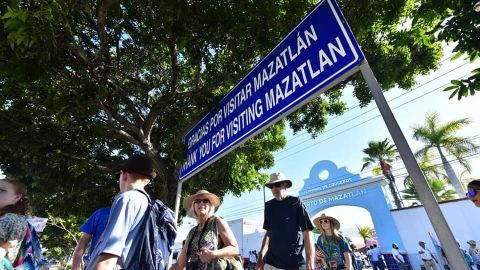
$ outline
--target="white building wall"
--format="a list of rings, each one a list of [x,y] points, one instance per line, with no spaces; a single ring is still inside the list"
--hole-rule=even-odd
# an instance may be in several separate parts
[[[239,247],[240,255],[245,258],[248,258],[249,254],[249,251],[255,250],[259,251],[260,249],[263,238],[265,232],[262,228],[262,223],[257,221],[240,218],[235,220],[227,221],[237,241]]]
[[[393,210],[392,214],[400,234],[406,250],[412,263],[413,269],[420,269],[421,260],[418,255],[418,241],[422,241],[426,242],[426,246],[433,252],[437,252],[429,234],[430,233],[436,243],[440,244],[423,206],[405,209]],[[471,239],[480,242],[480,209],[475,207],[471,201],[465,199],[456,201],[441,203],[440,206],[442,212],[445,217],[450,228],[462,248],[468,250],[468,245],[466,242]],[[386,248],[381,247],[383,252],[389,252],[391,247]],[[436,258],[441,257],[440,253]]]

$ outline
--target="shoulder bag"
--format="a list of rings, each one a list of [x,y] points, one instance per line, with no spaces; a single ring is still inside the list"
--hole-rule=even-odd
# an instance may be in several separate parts
[[[244,270],[241,257],[239,255],[235,255],[237,256],[223,258],[212,260],[209,264],[209,270]],[[217,237],[218,242],[218,246],[215,247],[215,249],[219,249],[223,247],[224,245],[218,232],[217,223],[217,218],[216,216],[213,220],[214,224],[213,225],[213,232]]]

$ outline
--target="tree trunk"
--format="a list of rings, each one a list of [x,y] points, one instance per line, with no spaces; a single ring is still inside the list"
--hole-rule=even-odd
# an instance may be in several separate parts
[[[395,184],[394,180],[390,180],[389,178],[389,188],[394,200],[394,203],[397,209],[399,209],[403,207],[403,204],[401,200],[400,199],[399,195],[395,186]],[[392,177],[393,179],[393,174]]]
[[[388,179],[389,183],[389,188],[394,200],[394,203],[397,209],[402,208],[403,204],[399,196],[399,194],[395,184],[395,180],[393,175],[391,171],[391,166],[387,163],[382,160],[380,162],[381,169],[382,168],[383,175]]]
[[[157,177],[154,181],[159,181],[159,183],[155,183],[154,187],[155,187],[153,191],[158,198],[166,205],[172,209],[174,209],[176,198],[176,194],[179,181],[178,175],[176,174],[174,169],[170,168],[166,168],[161,178]],[[180,204],[180,209],[182,206]]]
[[[444,169],[452,185],[460,198],[463,198],[465,195],[465,191],[462,186],[453,168],[444,155],[440,147],[436,147],[440,155]]]

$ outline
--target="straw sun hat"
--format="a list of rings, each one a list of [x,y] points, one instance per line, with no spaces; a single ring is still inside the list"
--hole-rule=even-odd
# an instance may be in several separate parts
[[[211,205],[216,208],[220,205],[220,200],[216,194],[211,193],[206,190],[200,190],[194,194],[187,197],[183,200],[183,205],[184,209],[188,212],[190,210],[195,199],[200,198],[205,198],[209,199]]]
[[[287,188],[289,188],[293,185],[292,184],[291,180],[287,179],[287,178],[284,174],[280,172],[275,172],[277,173],[272,173],[270,176],[270,180],[265,186],[271,189],[274,183],[285,182],[287,183]]]
[[[332,227],[338,230],[339,230],[340,226],[340,222],[336,219],[332,217],[328,216],[324,213],[322,213],[321,216],[318,217],[313,220],[314,225],[319,228],[321,228],[320,220],[329,220],[332,225]]]

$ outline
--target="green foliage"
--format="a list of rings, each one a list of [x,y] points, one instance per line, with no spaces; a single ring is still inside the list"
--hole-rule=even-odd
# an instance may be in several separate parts
[[[357,229],[358,233],[362,238],[364,241],[364,243],[367,243],[367,241],[372,239],[373,236],[375,236],[375,229],[371,227],[367,226],[358,226],[357,224]]]
[[[47,257],[51,259],[53,258],[60,260],[71,255],[77,243],[77,239],[82,235],[78,230],[78,227],[85,221],[80,217],[70,214],[64,217],[48,215],[48,222],[44,232],[43,233],[41,241],[44,246],[53,247],[48,250]]]
[[[415,155],[418,157],[423,157],[435,154],[443,155],[443,151],[446,151],[454,156],[464,168],[470,172],[471,168],[465,157],[469,154],[477,152],[479,148],[479,146],[469,139],[455,134],[472,122],[469,118],[464,118],[452,121],[442,124],[439,121],[437,112],[427,114],[425,125],[418,125],[413,127],[413,138],[420,141],[424,142],[425,146],[418,150]]]
[[[30,48],[34,42],[28,35],[26,30],[27,10],[22,10],[16,9],[14,10],[9,7],[8,6],[8,10],[5,14],[1,19],[5,20],[4,27],[10,32],[7,37],[7,41],[11,46],[12,50],[16,46],[22,46]]]
[[[370,167],[373,165],[381,165],[385,163],[389,164],[399,158],[397,149],[396,149],[394,144],[391,144],[387,138],[382,141],[368,141],[368,147],[362,150],[367,156],[362,159],[364,163],[362,167],[362,172],[366,168]]]
[[[463,97],[467,97],[468,95],[472,95],[472,96],[477,92],[475,91],[480,91],[480,68],[477,68],[472,71],[473,75],[465,79],[457,80],[453,80],[451,81],[452,85],[444,89],[443,91],[453,91],[450,96],[450,99],[457,95],[457,100],[461,100]]]
[[[384,141],[370,141],[367,148],[363,149],[363,152],[368,155],[362,159],[364,163],[362,167],[362,171],[366,168],[378,163],[379,167],[373,169],[374,173],[380,171],[382,172],[385,177],[389,182],[389,188],[394,200],[395,206],[400,209],[403,206],[398,194],[393,173],[392,172],[390,163],[399,158],[397,149],[396,149],[394,144],[390,144],[390,143],[387,137]]]
[[[473,8],[478,1],[474,0],[430,1],[425,1],[413,16],[417,19],[413,22],[422,21],[433,20],[434,24],[431,33],[437,35],[439,40],[449,43],[454,43],[455,46],[453,51],[457,53],[455,59],[465,54],[471,62],[475,61],[480,55],[480,34],[478,30],[480,25],[480,13]],[[452,80],[452,85],[444,89],[444,91],[453,91],[450,97],[450,99],[457,95],[458,100],[473,94],[480,89],[480,78],[478,69],[475,69],[467,79],[461,80]]]
[[[444,179],[427,179],[428,184],[430,187],[437,201],[443,201],[455,199],[456,192],[452,189],[447,186],[448,182],[446,178]],[[403,195],[403,198],[407,200],[414,200],[419,201],[419,198],[414,186],[413,187],[413,183],[407,183],[406,188],[402,191]]]
[[[428,160],[430,155],[437,155],[440,157],[444,170],[448,177],[448,181],[453,185],[458,196],[463,198],[464,194],[464,190],[456,174],[451,165],[449,159],[448,161],[444,153],[450,153],[468,172],[472,171],[470,165],[466,157],[470,154],[478,152],[479,148],[472,140],[455,134],[472,121],[468,118],[464,118],[448,122],[444,124],[440,124],[438,118],[438,114],[435,112],[427,114],[425,125],[420,125],[413,127],[413,138],[424,142],[425,146],[416,152],[415,156],[425,158]]]

